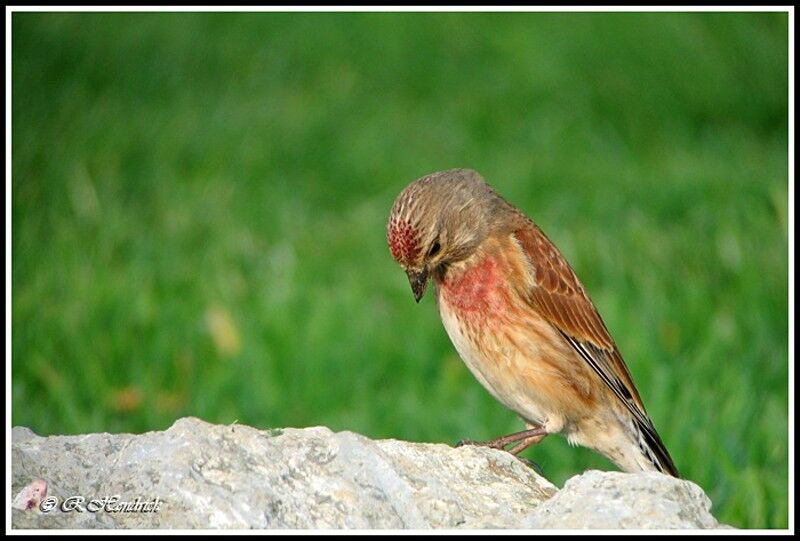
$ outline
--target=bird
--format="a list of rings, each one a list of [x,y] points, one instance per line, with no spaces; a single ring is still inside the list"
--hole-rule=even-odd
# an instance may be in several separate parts
[[[473,169],[459,168],[431,173],[408,184],[394,200],[387,224],[387,243],[392,256],[406,274],[417,304],[424,295],[429,281],[434,283],[436,303],[445,331],[465,365],[494,398],[521,417],[527,429],[487,441],[461,440],[460,444],[483,445],[517,454],[552,434],[561,434],[572,446],[584,446],[605,456],[624,472],[657,471],[677,478],[681,476],[648,414],[620,351],[589,295],[564,256],[533,220],[506,200]]]

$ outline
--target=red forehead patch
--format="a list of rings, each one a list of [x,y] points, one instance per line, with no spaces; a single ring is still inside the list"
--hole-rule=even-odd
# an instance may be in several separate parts
[[[409,221],[392,219],[388,231],[388,242],[392,255],[397,262],[408,264],[414,262],[419,254],[419,249],[415,232]]]

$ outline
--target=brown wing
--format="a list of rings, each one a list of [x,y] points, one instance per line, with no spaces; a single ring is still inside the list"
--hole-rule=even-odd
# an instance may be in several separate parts
[[[665,447],[648,416],[628,369],[598,312],[571,267],[553,244],[535,224],[526,220],[526,224],[512,233],[528,257],[535,274],[535,284],[527,293],[530,304],[551,323],[600,377],[632,414],[644,441],[659,460],[653,462],[677,477],[678,473]]]
[[[618,387],[626,398],[633,397],[637,407],[644,411],[643,405],[627,368],[617,350],[616,346],[600,316],[571,267],[553,244],[537,226],[532,223],[527,227],[517,230],[514,234],[528,257],[534,270],[536,282],[534,286],[528,293],[530,301],[543,316],[562,333],[602,355],[602,359],[598,359],[604,380],[611,380],[614,384],[611,389]]]

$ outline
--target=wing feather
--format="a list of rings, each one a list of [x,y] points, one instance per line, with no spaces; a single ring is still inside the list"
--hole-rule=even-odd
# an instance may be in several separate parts
[[[526,219],[526,223],[512,233],[528,258],[534,273],[535,283],[526,294],[531,305],[549,321],[592,368],[630,412],[646,445],[639,444],[644,454],[661,469],[678,477],[677,469],[646,412],[645,408],[626,365],[601,317],[569,264],[538,226]]]

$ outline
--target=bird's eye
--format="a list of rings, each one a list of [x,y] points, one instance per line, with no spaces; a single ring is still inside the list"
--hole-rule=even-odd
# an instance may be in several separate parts
[[[431,247],[430,252],[429,250],[428,256],[431,257],[435,256],[440,250],[441,246],[438,240],[436,240]]]

